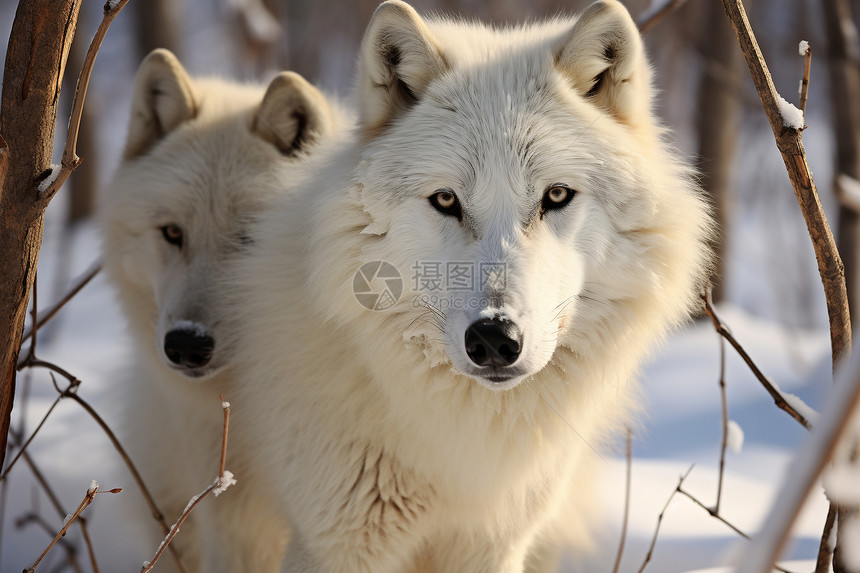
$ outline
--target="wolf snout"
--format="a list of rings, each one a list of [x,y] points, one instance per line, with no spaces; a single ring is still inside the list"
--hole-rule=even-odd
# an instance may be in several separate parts
[[[207,332],[199,328],[174,328],[165,335],[164,342],[164,351],[169,361],[174,365],[185,368],[199,368],[209,363],[214,351],[215,341]]]
[[[522,347],[523,336],[517,325],[512,321],[498,317],[481,319],[469,326],[465,335],[465,346],[468,357],[476,365],[482,367],[506,367],[512,365],[520,355]]]

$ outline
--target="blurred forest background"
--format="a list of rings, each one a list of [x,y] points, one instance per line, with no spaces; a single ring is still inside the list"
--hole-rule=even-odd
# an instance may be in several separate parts
[[[713,196],[723,227],[723,240],[718,247],[721,277],[715,283],[715,299],[732,301],[748,311],[791,327],[821,327],[826,325],[823,297],[807,233],[769,129],[720,0],[687,0],[644,34],[655,69],[656,107],[678,147],[700,169],[704,185]],[[327,90],[347,98],[350,91],[355,59],[362,32],[378,2],[373,0],[135,0],[113,26],[98,57],[87,103],[78,154],[85,159],[49,210],[47,232],[65,233],[74,224],[91,216],[116,164],[124,141],[133,75],[144,55],[158,46],[174,51],[192,74],[217,74],[246,81],[266,81],[276,70],[293,69]],[[860,9],[860,0],[753,0],[746,4],[779,93],[796,105],[803,63],[796,47],[802,38],[813,46],[812,75],[804,140],[818,187],[850,273],[849,290],[857,290],[855,253],[857,214],[833,189],[838,172],[860,179],[860,54],[855,26]],[[461,15],[502,25],[583,9],[589,0],[556,1],[552,0],[413,0],[419,12]],[[102,1],[84,1],[67,75],[76,76],[89,41],[101,17]],[[625,0],[630,12],[641,20],[666,0]],[[7,38],[17,3],[5,0],[0,7],[0,37]],[[46,293],[49,299],[60,295],[68,274],[59,269],[55,287]],[[74,81],[64,85],[67,110]],[[57,141],[65,140],[64,126],[57,126]]]

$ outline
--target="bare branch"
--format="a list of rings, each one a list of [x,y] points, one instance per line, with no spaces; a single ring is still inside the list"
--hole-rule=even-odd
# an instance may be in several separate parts
[[[99,493],[97,484],[94,480],[92,485],[88,490],[84,498],[74,513],[66,519],[62,528],[39,557],[36,560],[30,568],[25,571],[25,573],[33,573],[40,562],[61,537],[63,537],[68,529],[80,516],[83,511],[91,504],[94,499],[96,494]],[[118,493],[122,490],[117,488],[103,493]]]
[[[34,323],[37,329],[41,328],[55,316],[60,309],[61,309],[100,272],[102,263],[98,259],[77,279],[70,290],[56,303],[52,306],[39,312],[39,322],[34,321],[22,337],[22,343],[34,335],[35,331],[33,327]]]
[[[725,377],[725,338],[720,335],[720,372],[719,383],[721,398],[721,410],[722,432],[717,493],[714,511],[719,514],[721,502],[721,497],[724,478],[725,458],[728,440],[728,414]],[[710,305],[710,293],[707,293],[707,304]]]
[[[845,282],[844,268],[817,192],[807,161],[800,130],[786,124],[780,109],[781,98],[774,86],[771,76],[749,23],[742,0],[723,0],[723,5],[736,33],[757,91],[774,134],[777,146],[782,156],[797,199],[807,225],[808,232],[812,241],[827,303],[834,370],[839,357],[850,354],[851,342],[851,326]]]
[[[108,1],[105,5],[103,18],[96,32],[86,55],[83,66],[79,76],[69,123],[66,142],[59,171],[52,181],[42,193],[42,200],[47,204],[61,187],[81,161],[76,152],[76,148],[82,113],[88,87],[96,57],[106,34],[113,20],[122,10],[129,0],[120,0],[116,2]]]
[[[193,510],[204,498],[213,493],[216,497],[230,486],[235,483],[232,473],[225,470],[226,450],[229,424],[230,404],[224,401],[222,395],[221,402],[224,413],[224,421],[222,435],[222,444],[218,475],[215,479],[205,490],[191,498],[182,513],[174,524],[170,527],[169,531],[159,546],[152,560],[144,563],[139,573],[146,573],[151,570],[178,533],[182,525]]]
[[[821,414],[819,422],[807,441],[801,447],[787,473],[787,478],[775,497],[781,502],[773,504],[755,540],[747,549],[748,553],[741,558],[738,573],[760,573],[774,563],[786,542],[788,535],[804,501],[832,456],[840,437],[844,434],[850,419],[860,403],[860,356],[854,356],[846,367],[838,373],[838,379]]]
[[[642,573],[645,569],[647,565],[651,560],[658,536],[660,527],[665,513],[674,496],[678,493],[684,481],[689,475],[693,468],[693,466],[691,466],[686,473],[680,476],[678,484],[675,489],[671,493],[658,516],[657,523],[646,555],[643,562],[639,568],[638,573]]]
[[[785,411],[808,430],[811,429],[811,425],[805,417],[796,410],[785,400],[780,391],[776,389],[771,381],[764,375],[744,349],[719,318],[711,304],[707,293],[700,296],[705,303],[705,311],[711,319],[717,332],[732,345],[759,381],[764,387],[773,399],[776,406]]]
[[[622,558],[627,534],[630,503],[632,464],[632,429],[628,427],[626,433],[626,481],[624,511],[619,546],[615,563],[613,569],[613,573],[618,573]]]
[[[62,398],[69,398],[78,403],[97,423],[111,442],[128,469],[150,509],[152,516],[159,524],[165,534],[169,532],[169,528],[166,523],[163,515],[133,462],[115,434],[103,419],[88,402],[77,394],[77,389],[81,382],[72,374],[52,363],[38,359],[34,359],[24,366],[47,368],[61,375],[69,381],[69,386],[62,391],[55,385]],[[175,548],[170,547],[171,553],[181,572],[186,573],[188,572]]]

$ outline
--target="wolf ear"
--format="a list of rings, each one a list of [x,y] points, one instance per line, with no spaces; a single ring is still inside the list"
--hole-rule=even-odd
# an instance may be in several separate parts
[[[124,156],[126,160],[142,155],[157,142],[181,124],[195,117],[196,110],[190,78],[174,54],[166,49],[156,49],[145,58],[136,75],[128,134]]]
[[[293,72],[282,72],[275,77],[269,85],[258,110],[251,131],[273,145],[286,155],[294,154],[329,130],[329,108],[324,96],[301,76]]]
[[[360,113],[362,125],[370,133],[384,126],[393,118],[407,110],[418,100],[429,83],[448,69],[448,63],[438,43],[420,17],[411,6],[398,0],[388,0],[379,6],[373,16],[362,41],[359,66]]]
[[[641,38],[637,28],[626,8],[616,0],[601,0],[590,5],[581,15],[554,55],[557,69],[570,80],[575,90],[624,122],[633,123],[640,118],[650,117],[650,69],[647,63]]]

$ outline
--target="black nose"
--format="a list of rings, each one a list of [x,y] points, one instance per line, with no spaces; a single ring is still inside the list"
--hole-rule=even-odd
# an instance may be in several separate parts
[[[506,367],[514,363],[520,355],[523,337],[516,324],[509,320],[499,318],[487,319],[477,321],[468,327],[465,336],[465,345],[467,354],[474,364],[478,366]]]
[[[175,329],[166,333],[164,341],[164,350],[168,359],[175,365],[192,368],[202,367],[210,361],[215,345],[214,339],[206,333],[197,330],[181,329]]]

